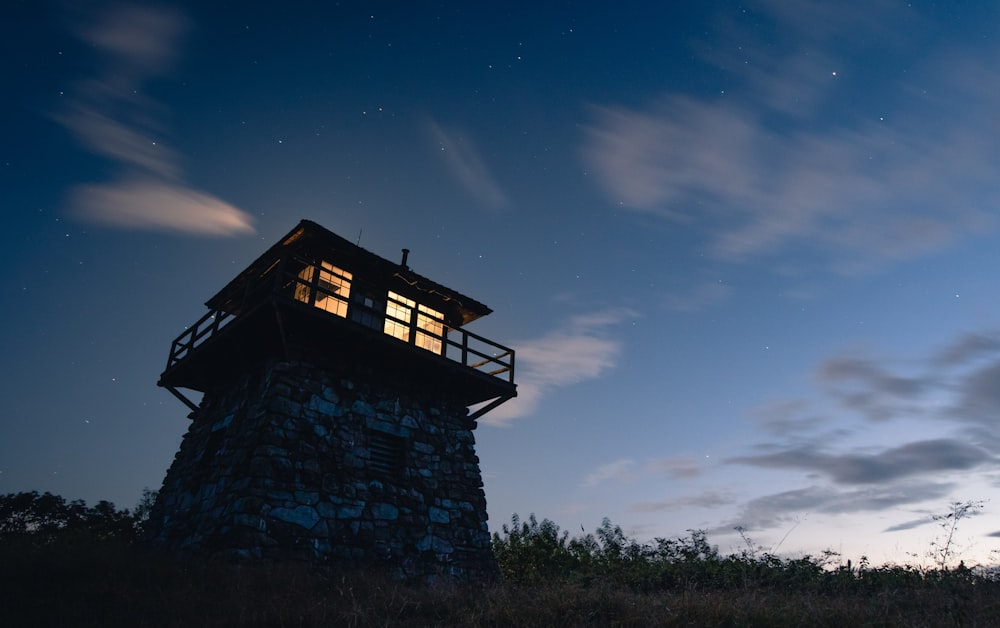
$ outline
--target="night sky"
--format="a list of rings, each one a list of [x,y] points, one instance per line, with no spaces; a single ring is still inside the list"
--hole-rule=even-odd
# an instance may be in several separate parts
[[[412,270],[489,305],[495,312],[468,329],[517,350],[519,397],[485,416],[476,433],[492,527],[533,512],[573,531],[594,529],[605,516],[642,540],[703,528],[724,553],[742,548],[736,525],[763,547],[794,555],[830,549],[875,563],[921,561],[939,530],[930,518],[954,500],[987,500],[983,514],[962,522],[959,537],[966,560],[986,562],[1000,545],[997,418],[1000,414],[1000,176],[1000,16],[996,2],[747,2],[315,3],[195,2],[170,4],[7,0],[0,11],[3,93],[0,103],[0,204],[3,216],[0,413],[0,493],[35,490],[132,507],[145,486],[157,490],[188,425],[187,408],[156,383],[172,340],[206,311],[202,303],[305,217],[392,261],[407,247]]]

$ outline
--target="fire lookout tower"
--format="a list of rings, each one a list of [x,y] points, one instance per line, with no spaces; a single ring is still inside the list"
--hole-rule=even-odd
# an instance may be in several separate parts
[[[359,565],[382,564],[410,577],[441,575],[463,579],[487,578],[494,570],[481,474],[472,433],[480,416],[516,395],[513,350],[463,329],[466,324],[492,311],[483,304],[410,271],[405,248],[399,264],[366,251],[311,221],[304,220],[205,303],[209,311],[174,340],[159,384],[188,405],[192,422],[169,469],[152,514],[154,541],[168,548],[232,552],[244,556],[335,561]],[[200,404],[193,403],[179,388],[203,393]]]

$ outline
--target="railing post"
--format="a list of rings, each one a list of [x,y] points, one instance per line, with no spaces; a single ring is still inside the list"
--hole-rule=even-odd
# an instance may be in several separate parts
[[[167,368],[168,369],[172,366],[175,360],[175,357],[177,353],[177,349],[178,341],[174,340],[171,345],[170,353],[168,357]]]

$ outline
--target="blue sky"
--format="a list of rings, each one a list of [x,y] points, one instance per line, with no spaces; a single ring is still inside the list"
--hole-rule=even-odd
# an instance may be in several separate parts
[[[532,512],[572,530],[593,529],[605,515],[642,539],[705,528],[722,550],[739,549],[738,525],[760,544],[794,554],[832,549],[878,562],[922,559],[938,530],[930,519],[954,500],[987,500],[983,513],[962,523],[965,556],[986,562],[1000,545],[996,506],[1000,360],[997,267],[1000,78],[996,69],[998,13],[994,3],[770,2],[646,3],[514,3],[486,8],[460,3],[243,4],[14,2],[1,9],[5,63],[0,180],[5,218],[1,395],[9,405],[0,422],[0,493],[34,489],[131,506],[145,486],[157,489],[187,426],[185,407],[155,384],[173,338],[203,313],[203,302],[302,218],[309,218],[391,260],[406,246],[413,270],[488,304],[495,312],[470,330],[517,349],[519,397],[485,416],[476,432],[492,526]]]

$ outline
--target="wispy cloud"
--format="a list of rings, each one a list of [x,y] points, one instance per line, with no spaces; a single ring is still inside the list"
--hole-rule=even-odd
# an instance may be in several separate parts
[[[544,395],[553,389],[569,386],[598,377],[615,366],[621,351],[621,342],[608,336],[608,329],[636,316],[634,311],[624,308],[616,308],[578,316],[571,319],[565,327],[554,330],[538,338],[515,342],[518,377],[518,396],[514,399],[487,414],[481,421],[486,424],[506,425],[513,419],[528,415],[535,411]]]
[[[629,512],[645,513],[666,512],[686,510],[692,508],[712,509],[730,505],[736,501],[734,495],[727,492],[711,491],[706,491],[695,495],[691,495],[666,500],[638,502],[629,508]]]
[[[105,185],[80,186],[74,190],[73,199],[81,217],[96,222],[123,228],[160,230],[220,236],[231,235],[237,233],[252,233],[252,228],[248,219],[241,211],[213,196],[182,186],[151,179],[134,178]]]
[[[986,330],[978,332],[961,334],[943,348],[909,361],[904,371],[889,359],[880,359],[861,354],[836,356],[820,365],[817,375],[827,392],[842,408],[855,412],[867,421],[879,422],[903,417],[933,419],[951,422],[955,426],[989,429],[1000,411],[1000,393],[996,384],[1000,379],[1000,332]]]
[[[487,208],[499,209],[508,205],[508,198],[491,173],[475,144],[463,133],[454,129],[445,129],[433,120],[427,119],[426,124],[437,150],[453,175],[471,196]]]
[[[155,7],[121,3],[110,7],[97,21],[84,27],[80,35],[87,41],[113,56],[113,62],[119,77],[139,82],[144,76],[166,73],[177,54],[176,42],[190,27],[188,19],[175,9],[164,6]]]
[[[634,469],[635,467],[635,461],[630,458],[625,458],[609,463],[600,466],[585,476],[581,484],[585,487],[593,487],[608,481],[613,481],[620,482],[629,480],[635,477]]]
[[[1000,455],[1000,439],[994,435],[1000,399],[996,384],[1000,379],[1000,334],[990,330],[960,334],[942,348],[904,361],[889,357],[877,358],[860,354],[847,354],[828,359],[817,367],[817,379],[831,403],[822,413],[813,404],[799,399],[768,404],[755,411],[768,433],[785,441],[756,444],[754,453],[729,457],[723,462],[765,469],[798,470],[812,486],[760,497],[745,504],[737,523],[758,528],[779,527],[808,512],[845,513],[894,509],[948,497],[954,489],[976,479],[995,484],[989,479]],[[895,443],[881,446],[859,443],[859,428],[848,429],[851,418],[861,419],[861,426],[908,424],[907,431],[899,433]],[[915,520],[911,518],[888,527],[887,532],[910,529],[926,523],[926,519]],[[834,426],[840,431],[833,434],[821,431]],[[915,429],[912,419],[919,418],[922,427]]]
[[[753,530],[764,530],[784,527],[814,513],[837,515],[864,512],[879,512],[919,503],[946,498],[956,485],[948,483],[915,481],[884,486],[872,486],[848,490],[842,490],[827,486],[814,486],[771,494],[750,500],[733,520],[718,527],[719,531],[728,532],[737,524]]]
[[[696,477],[702,475],[704,465],[702,461],[690,456],[675,456],[677,457],[661,458],[649,461],[647,468],[651,471],[665,473],[670,477],[676,479]]]
[[[62,124],[74,132],[83,145],[95,153],[111,159],[132,169],[143,171],[169,179],[175,179],[181,175],[177,162],[179,158],[172,150],[155,139],[160,133],[151,129],[142,130],[115,120],[99,110],[77,101],[71,110],[56,117]]]
[[[119,178],[108,183],[80,186],[72,191],[70,198],[72,210],[82,219],[119,228],[159,230],[205,235],[228,235],[253,233],[252,218],[237,208],[207,193],[192,188],[184,182],[179,156],[162,139],[165,133],[156,120],[158,105],[143,93],[143,82],[169,71],[179,46],[179,41],[189,26],[187,17],[171,8],[118,4],[108,9],[93,22],[80,28],[78,36],[103,54],[103,64],[97,76],[80,82],[73,91],[68,106],[55,118],[74,134],[86,148],[117,163],[121,170]]]
[[[957,338],[949,345],[936,354],[934,360],[944,366],[956,366],[965,364],[984,356],[995,356],[1000,354],[1000,334],[991,332],[976,332],[963,334]]]
[[[980,427],[991,433],[995,433],[997,418],[1000,414],[1000,359],[996,359],[992,362],[973,370],[956,383],[957,391],[957,398],[951,410],[952,416]],[[997,443],[995,435],[992,442]]]
[[[908,443],[872,454],[847,453],[843,454],[831,454],[813,447],[805,447],[761,455],[740,456],[727,459],[728,463],[776,469],[795,469],[824,475],[837,484],[850,485],[884,483],[918,475],[969,470],[984,464],[995,464],[996,458],[980,448],[955,439],[942,438]]]
[[[771,7],[772,18],[781,25],[791,13],[808,24],[796,23],[803,53],[791,54],[748,43],[738,65],[725,54],[707,60],[732,71],[733,93],[697,97],[667,93],[644,107],[595,104],[582,153],[614,205],[680,220],[705,234],[717,259],[742,260],[805,245],[826,254],[837,271],[850,272],[888,261],[914,257],[949,245],[963,237],[994,228],[994,207],[1000,196],[990,165],[1000,157],[1000,128],[990,121],[1000,102],[1000,90],[982,87],[1000,84],[1000,71],[981,63],[982,54],[953,52],[915,72],[920,85],[904,82],[885,88],[907,105],[893,108],[893,118],[879,117],[879,103],[872,102],[870,117],[837,116],[839,103],[852,96],[842,61],[825,51],[835,37],[807,38],[817,24],[830,29],[875,29],[877,22],[859,15],[849,20],[817,17],[840,9],[794,3],[794,12]]]
[[[753,414],[758,418],[761,425],[768,434],[785,439],[793,439],[803,433],[815,433],[817,429],[827,424],[829,420],[826,416],[819,414],[812,410],[808,402],[802,399],[793,399],[771,402],[754,409]]]
[[[831,358],[821,365],[818,376],[830,394],[844,406],[861,413],[870,420],[886,420],[902,416],[915,417],[924,414],[927,409],[921,397],[932,388],[937,380],[918,376],[909,376],[892,373],[869,357],[856,355]]]
[[[729,298],[732,291],[729,286],[718,281],[704,282],[687,293],[674,293],[666,295],[664,302],[666,309],[678,312],[695,312],[700,311],[708,307],[722,302]]]
[[[890,526],[885,529],[884,532],[896,532],[914,529],[935,522],[929,514],[922,517],[901,522]]]

